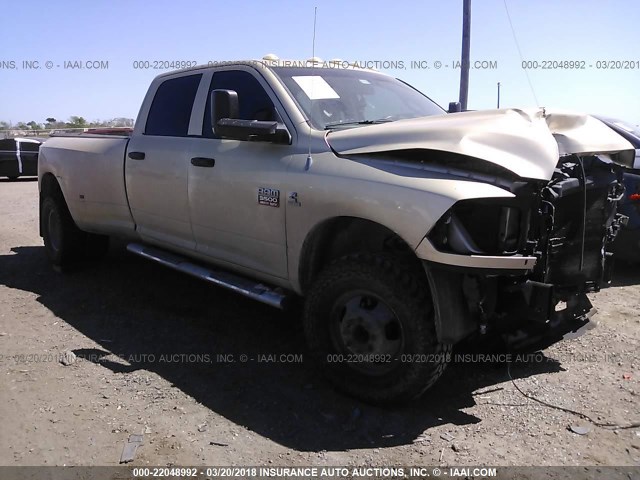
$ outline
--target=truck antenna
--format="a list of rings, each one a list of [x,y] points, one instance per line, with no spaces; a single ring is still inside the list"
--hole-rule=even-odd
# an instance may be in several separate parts
[[[312,64],[312,73],[310,93],[311,93],[310,104],[310,115],[313,115],[313,87],[315,82],[315,78],[313,74],[313,70],[315,69],[315,43],[316,31],[317,9],[315,5],[314,10],[313,36],[312,43],[312,56],[311,60]],[[309,170],[313,162],[311,154],[311,141],[312,131],[311,118],[309,121],[308,153],[305,170]]]

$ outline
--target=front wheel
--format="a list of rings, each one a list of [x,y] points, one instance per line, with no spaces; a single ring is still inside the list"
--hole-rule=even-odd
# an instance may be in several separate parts
[[[440,377],[450,357],[451,345],[439,343],[436,336],[432,305],[426,279],[390,258],[379,255],[362,255],[345,256],[327,267],[310,289],[305,308],[304,321],[305,333],[313,358],[322,368],[329,380],[341,390],[366,402],[381,404],[405,401],[418,397]]]

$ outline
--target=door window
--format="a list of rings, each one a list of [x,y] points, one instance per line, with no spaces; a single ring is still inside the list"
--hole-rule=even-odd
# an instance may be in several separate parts
[[[205,110],[203,126],[203,136],[211,138],[216,138],[212,130],[211,113],[211,91],[218,89],[233,90],[237,92],[239,105],[239,118],[247,120],[279,121],[279,117],[269,96],[255,77],[250,73],[246,71],[233,71],[221,71],[214,73],[207,98],[207,102]]]

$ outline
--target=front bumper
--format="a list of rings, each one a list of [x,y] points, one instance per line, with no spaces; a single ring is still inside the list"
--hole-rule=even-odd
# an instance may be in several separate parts
[[[535,349],[543,349],[569,336],[576,337],[596,325],[589,320],[596,312],[586,294],[582,293],[563,297],[567,300],[560,301],[552,285],[528,281],[509,293],[511,298],[501,300],[505,309],[502,318],[495,319],[491,324],[491,334],[499,335],[507,346],[514,350]]]
[[[472,269],[461,270],[454,266],[446,266],[425,261],[423,265],[429,281],[430,292],[434,303],[434,317],[438,339],[442,342],[454,344],[466,338],[473,342],[501,338],[503,343],[513,349],[544,348],[562,339],[567,335],[582,331],[590,325],[589,320],[595,311],[585,292],[568,293],[555,285],[531,280],[530,275],[478,274],[471,274]],[[605,272],[610,272],[611,268],[605,268]]]
[[[415,250],[418,257],[426,261],[448,266],[463,267],[474,269],[491,270],[508,270],[514,273],[522,273],[532,270],[535,266],[537,258],[533,256],[514,255],[508,256],[474,255],[463,255],[438,251],[426,236]]]

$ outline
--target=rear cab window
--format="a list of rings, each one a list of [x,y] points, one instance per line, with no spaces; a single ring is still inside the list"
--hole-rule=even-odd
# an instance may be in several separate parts
[[[145,128],[145,135],[187,137],[191,115],[195,97],[203,74],[195,74],[166,80],[158,87],[149,111]]]

